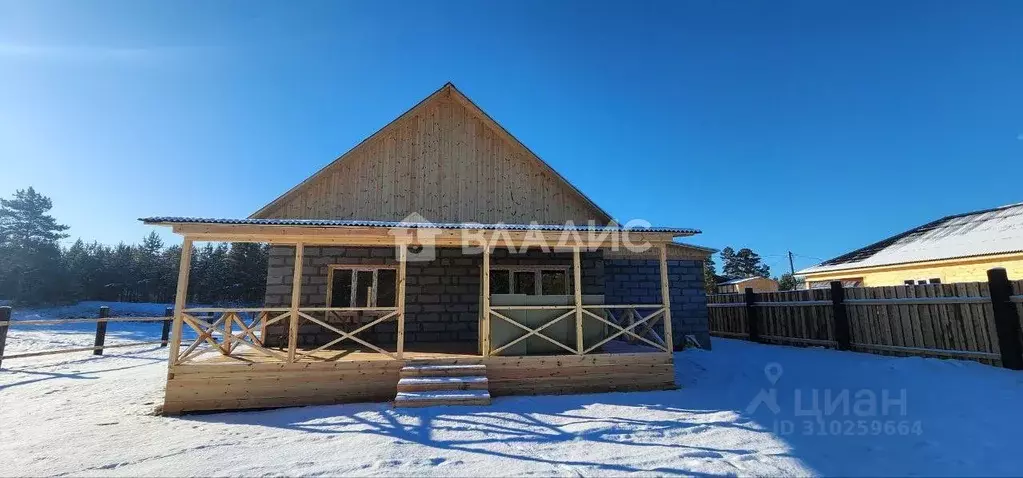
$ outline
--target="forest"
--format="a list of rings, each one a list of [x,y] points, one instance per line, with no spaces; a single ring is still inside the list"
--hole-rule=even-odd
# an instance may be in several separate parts
[[[16,305],[58,304],[87,300],[170,303],[174,300],[181,249],[179,245],[167,246],[154,231],[139,243],[110,245],[79,240],[66,244],[68,228],[51,215],[52,201],[30,187],[16,192],[10,199],[0,199],[0,299]],[[242,305],[261,303],[264,295],[268,255],[268,245],[249,243],[204,243],[193,250],[190,276],[189,303]]]

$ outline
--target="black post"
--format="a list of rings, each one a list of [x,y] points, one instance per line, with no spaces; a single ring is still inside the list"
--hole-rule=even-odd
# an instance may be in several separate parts
[[[851,340],[850,325],[844,300],[844,288],[840,281],[831,281],[831,294],[834,318],[835,339],[837,343],[837,349],[845,351],[851,349]]]
[[[759,323],[759,315],[755,305],[757,295],[752,288],[745,288],[745,306],[749,336],[749,340],[753,342],[760,342]]]
[[[1020,338],[1021,330],[1016,305],[1011,302],[1012,288],[1004,268],[994,268],[987,271],[991,300],[994,314],[994,318],[1003,367],[1015,370],[1023,370],[1023,345]]]
[[[162,322],[161,343],[161,347],[166,347],[168,343],[169,334],[171,326],[173,319],[167,319]],[[173,317],[173,307],[166,307],[164,317]]]
[[[106,330],[107,328],[107,321],[101,319],[109,317],[109,306],[101,306],[99,310],[99,320],[96,325],[96,333],[94,345],[97,348],[93,350],[94,355],[102,355],[103,351],[102,347],[104,346]]]
[[[5,346],[9,325],[5,323],[6,324],[0,325],[0,366],[2,366],[2,362]],[[6,322],[10,321],[12,309],[10,306],[0,307],[0,322]]]

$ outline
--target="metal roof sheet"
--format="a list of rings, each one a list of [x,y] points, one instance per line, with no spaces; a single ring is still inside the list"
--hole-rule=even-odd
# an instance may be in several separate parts
[[[771,280],[771,279],[759,276],[752,276],[754,277],[749,277],[729,280],[722,282],[717,283],[717,285],[732,285],[756,279],[766,279]]]
[[[605,226],[588,224],[580,225],[502,224],[408,222],[390,221],[356,220],[292,219],[243,219],[158,216],[138,219],[147,224],[209,224],[242,225],[292,226],[309,227],[374,227],[389,228],[398,227],[403,228],[458,229],[559,231],[595,231],[606,230]],[[626,227],[619,225],[611,230],[626,230],[634,232],[671,233],[690,235],[701,233],[698,229],[661,227]]]
[[[1023,204],[1015,204],[997,208],[950,216],[918,227],[857,250],[824,262],[819,265],[801,270],[797,274],[807,274],[857,268],[869,267],[1016,252],[1023,252]]]

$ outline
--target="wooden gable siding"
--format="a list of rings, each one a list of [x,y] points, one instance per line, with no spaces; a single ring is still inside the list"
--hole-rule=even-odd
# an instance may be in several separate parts
[[[282,218],[400,220],[415,212],[433,222],[530,223],[560,224],[568,220],[608,222],[609,218],[530,152],[478,111],[469,110],[472,104],[442,90],[346,154],[305,183],[252,217],[259,218]]]

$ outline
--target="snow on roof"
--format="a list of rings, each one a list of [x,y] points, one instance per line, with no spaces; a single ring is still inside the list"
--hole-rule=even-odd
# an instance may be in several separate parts
[[[798,271],[799,275],[857,268],[887,265],[1015,252],[1023,252],[1023,202],[991,209],[949,216],[896,235],[879,242],[826,261],[818,265]]]
[[[612,226],[585,224],[542,225],[538,224],[516,224],[442,223],[363,220],[286,219],[244,219],[177,217],[149,217],[138,219],[146,224],[208,224],[241,225],[295,226],[306,227],[368,227],[421,229],[464,229],[562,231],[591,231],[614,230],[636,232],[665,233],[674,233],[688,235],[699,234],[701,230],[686,228],[656,227]]]
[[[723,282],[718,283],[717,285],[730,285],[737,284],[757,279],[763,279],[772,280],[770,279],[759,276],[752,276],[754,277],[749,277],[737,279],[734,279]]]

